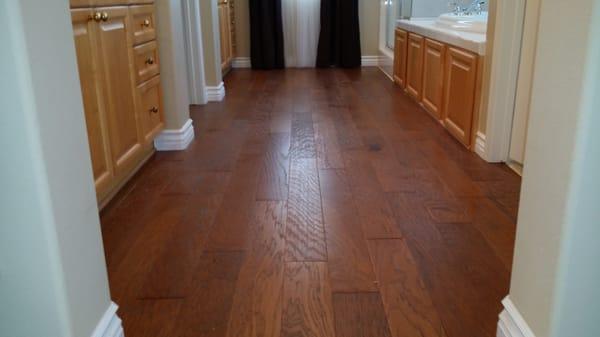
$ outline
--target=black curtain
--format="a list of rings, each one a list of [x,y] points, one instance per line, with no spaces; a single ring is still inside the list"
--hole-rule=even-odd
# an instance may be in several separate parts
[[[330,67],[335,66],[348,68],[361,66],[361,56],[360,35],[358,5],[358,0],[321,0],[321,28],[318,47],[317,62],[317,67]]]
[[[285,64],[284,59],[284,49],[281,0],[249,0],[250,10],[251,46],[251,63],[253,69],[269,69],[284,68]]]

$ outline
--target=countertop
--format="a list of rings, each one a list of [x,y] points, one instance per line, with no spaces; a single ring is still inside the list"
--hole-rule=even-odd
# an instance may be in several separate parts
[[[403,19],[397,21],[397,27],[427,37],[468,50],[483,56],[486,51],[486,34],[468,32],[449,29],[438,26],[435,22],[436,18],[413,18],[409,20]]]

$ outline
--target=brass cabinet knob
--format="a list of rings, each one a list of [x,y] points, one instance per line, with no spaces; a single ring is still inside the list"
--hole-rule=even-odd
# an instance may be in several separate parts
[[[160,110],[156,107],[152,107],[149,111],[153,113],[158,113],[159,111]]]
[[[145,19],[142,24],[143,27],[150,27],[151,21],[149,19]]]
[[[148,57],[150,58],[146,59],[145,63],[148,65],[151,65],[155,63],[154,59],[152,57]]]
[[[103,12],[102,14],[101,12],[101,20],[105,22],[108,21],[109,17],[108,13],[107,12]]]
[[[91,16],[91,19],[95,20],[93,21],[100,22],[102,19],[102,13],[98,12],[97,12],[95,13]]]

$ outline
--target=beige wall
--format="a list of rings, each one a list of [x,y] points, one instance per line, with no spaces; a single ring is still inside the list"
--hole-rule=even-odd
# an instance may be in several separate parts
[[[600,16],[597,0],[580,0],[576,4],[559,0],[545,0],[541,7],[533,80],[528,137],[514,261],[510,291],[510,297],[537,337],[598,336],[589,330],[585,334],[557,332],[568,325],[557,326],[567,315],[571,315],[571,328],[580,329],[583,325],[598,332],[597,313],[599,292],[588,278],[597,279],[599,253],[597,248],[598,224],[599,177],[597,172],[591,173],[585,163],[598,167],[598,159],[583,154],[591,149],[585,145],[592,139],[598,144],[598,137],[589,132],[591,122],[597,119],[600,78],[597,64],[599,43],[596,35],[590,33],[591,24],[595,23],[597,33]],[[573,211],[582,205],[586,205],[588,214]],[[580,242],[571,241],[577,232]],[[573,274],[572,269],[578,270],[581,274]],[[570,289],[572,293],[565,293],[564,289]]]
[[[218,15],[217,2],[213,0],[198,0],[200,3],[201,23],[203,46],[204,65],[206,86],[218,86],[222,81],[221,59],[220,52],[220,38]],[[242,1],[238,0],[238,2],[248,2],[246,1]]]
[[[179,129],[189,120],[189,106],[190,102],[188,86],[187,69],[184,40],[183,15],[181,1],[177,0],[164,0],[156,2],[157,9],[158,33],[158,38],[161,65],[161,81],[163,93],[163,104],[165,119],[165,129]]]
[[[371,0],[359,0],[359,7],[362,55],[374,56],[379,55],[379,30],[380,8],[378,2]],[[235,0],[236,32],[236,57],[250,57],[250,28],[249,23],[248,0]]]
[[[0,81],[0,99],[5,110],[0,116],[0,143],[4,145],[3,163],[0,167],[0,257],[0,335],[14,337],[48,336],[53,337],[89,337],[110,305],[110,298],[84,116],[68,2],[64,0],[24,1],[0,0]]]

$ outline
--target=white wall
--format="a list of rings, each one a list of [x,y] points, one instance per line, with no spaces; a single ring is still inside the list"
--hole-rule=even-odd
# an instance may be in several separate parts
[[[517,228],[517,237],[510,293],[511,299],[536,336],[541,337],[561,337],[568,336],[591,337],[600,335],[598,320],[600,293],[598,288],[600,249],[596,239],[600,236],[599,218],[600,188],[600,173],[599,136],[593,131],[599,121],[600,99],[600,72],[598,68],[600,41],[597,37],[600,32],[600,2],[593,0],[580,0],[576,4],[559,0],[545,0],[541,7],[537,48],[535,62],[528,135],[520,210]]]
[[[412,17],[436,17],[441,14],[449,12],[448,0],[412,0]]]
[[[0,100],[3,104],[3,111],[0,115],[0,143],[3,149],[0,170],[0,294],[0,337],[89,337],[110,304],[110,299],[83,112],[68,4],[66,0],[26,1],[0,0],[0,84]]]

